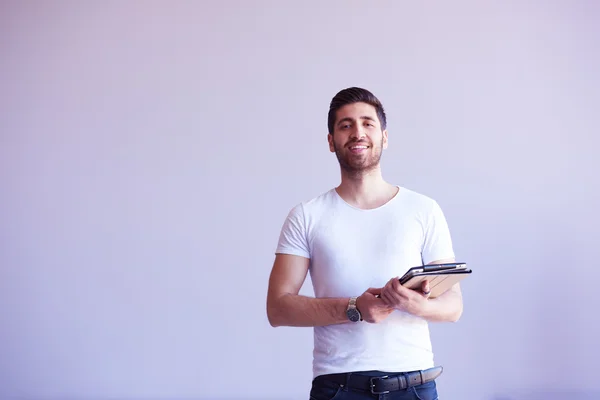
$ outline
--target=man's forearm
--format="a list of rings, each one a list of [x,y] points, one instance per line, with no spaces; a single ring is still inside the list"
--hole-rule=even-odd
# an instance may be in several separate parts
[[[428,300],[427,305],[423,311],[421,317],[432,322],[456,322],[461,317],[463,309],[462,296],[459,288],[453,288],[437,298]]]
[[[308,327],[321,326],[344,323],[348,322],[346,315],[346,311],[348,303],[348,298],[314,298],[300,295],[286,294],[275,299],[271,300],[267,306],[267,311],[270,324],[275,327],[280,326]]]

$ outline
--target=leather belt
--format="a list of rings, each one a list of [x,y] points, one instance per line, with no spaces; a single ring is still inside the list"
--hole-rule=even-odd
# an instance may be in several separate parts
[[[378,376],[368,376],[357,373],[349,373],[331,374],[323,375],[317,378],[332,381],[342,386],[371,392],[373,394],[385,394],[393,391],[402,390],[413,386],[417,386],[431,381],[440,376],[443,371],[443,367],[439,366],[425,370],[415,371]]]

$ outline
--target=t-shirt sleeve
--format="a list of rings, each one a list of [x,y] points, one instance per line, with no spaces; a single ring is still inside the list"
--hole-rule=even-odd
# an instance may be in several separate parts
[[[276,253],[290,254],[310,258],[310,254],[307,237],[307,232],[303,207],[301,203],[290,210],[283,224],[276,249]]]
[[[446,259],[455,257],[452,241],[447,221],[442,210],[437,202],[433,201],[432,207],[428,215],[422,252],[422,258],[423,264],[427,264],[437,260]]]

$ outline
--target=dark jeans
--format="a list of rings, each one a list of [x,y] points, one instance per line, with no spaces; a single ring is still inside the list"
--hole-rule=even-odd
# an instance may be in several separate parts
[[[390,392],[385,394],[373,394],[367,390],[349,388],[327,379],[325,375],[314,379],[312,385],[310,392],[310,400],[438,400],[437,390],[435,381],[431,381],[424,384]],[[361,375],[374,376],[392,375],[387,373],[368,371],[369,372],[352,373]]]

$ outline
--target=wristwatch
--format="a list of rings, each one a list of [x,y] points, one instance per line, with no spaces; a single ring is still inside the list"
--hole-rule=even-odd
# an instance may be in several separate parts
[[[351,297],[348,304],[347,308],[346,313],[347,316],[350,321],[355,322],[361,321],[362,319],[360,312],[356,306],[357,298],[358,297]]]

